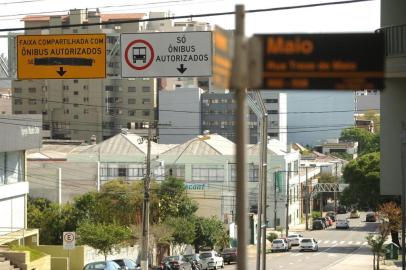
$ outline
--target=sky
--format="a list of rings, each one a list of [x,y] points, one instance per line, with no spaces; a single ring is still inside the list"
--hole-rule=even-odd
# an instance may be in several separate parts
[[[235,11],[235,4],[244,4],[246,10],[279,7],[337,1],[341,0],[238,0],[139,0],[135,1],[123,0],[69,0],[0,0],[0,29],[19,27],[24,27],[21,18],[27,15],[42,14],[66,14],[69,9],[83,9],[87,8],[93,10],[97,8],[103,13],[121,13],[136,12],[147,13],[151,11],[169,11],[175,15],[189,15],[205,13]],[[257,33],[307,33],[330,32],[370,32],[380,27],[380,0],[373,0],[366,2],[300,9],[249,14],[246,15],[246,35],[250,36]],[[226,29],[234,29],[234,16],[228,15],[225,16],[201,18],[197,20],[216,24]],[[0,53],[6,52],[4,36],[0,43]],[[3,31],[0,35],[5,35],[8,33]]]

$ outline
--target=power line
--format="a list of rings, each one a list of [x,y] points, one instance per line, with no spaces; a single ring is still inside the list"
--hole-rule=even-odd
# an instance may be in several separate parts
[[[232,11],[228,12],[209,13],[197,14],[193,14],[177,16],[161,17],[157,18],[137,19],[125,20],[118,22],[117,21],[111,22],[110,21],[106,22],[95,23],[77,24],[55,25],[28,27],[6,28],[1,28],[0,32],[26,31],[29,30],[38,30],[60,28],[80,27],[85,25],[87,26],[114,25],[121,24],[136,23],[143,22],[181,19],[208,17],[222,16],[229,15],[234,15],[236,11]],[[374,0],[350,0],[348,1],[341,1],[320,3],[301,5],[289,6],[273,8],[256,9],[250,10],[246,10],[245,13],[254,13],[267,12],[287,10],[316,7],[347,4],[363,2],[370,1]]]

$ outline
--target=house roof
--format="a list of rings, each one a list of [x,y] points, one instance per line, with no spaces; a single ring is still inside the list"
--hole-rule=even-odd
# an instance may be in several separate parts
[[[188,155],[235,155],[235,144],[231,141],[224,137],[216,134],[210,134],[208,135],[200,135],[195,138],[188,141],[182,144],[176,146],[169,150],[164,152],[163,154],[170,155],[181,155],[179,154]]]

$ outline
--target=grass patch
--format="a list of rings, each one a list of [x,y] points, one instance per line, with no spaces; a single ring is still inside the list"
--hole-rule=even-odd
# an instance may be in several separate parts
[[[10,250],[15,251],[26,251],[30,252],[30,260],[31,262],[36,260],[40,258],[45,256],[46,254],[42,252],[31,248],[26,246],[22,246],[12,245],[14,246],[10,246]]]

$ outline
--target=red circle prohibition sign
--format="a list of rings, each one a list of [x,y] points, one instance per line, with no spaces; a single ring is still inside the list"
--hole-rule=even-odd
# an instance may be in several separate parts
[[[137,39],[128,44],[125,51],[125,60],[128,65],[129,66],[134,69],[137,70],[143,70],[147,68],[147,67],[151,65],[154,59],[154,52],[153,48],[151,44],[145,40],[139,39]],[[147,46],[149,49],[151,53],[150,58],[146,64],[142,66],[137,66],[133,64],[130,60],[128,56],[128,51],[129,53],[130,48],[132,48],[135,43],[141,43]]]
[[[74,234],[72,233],[65,233],[64,238],[66,242],[73,242],[74,238]]]

